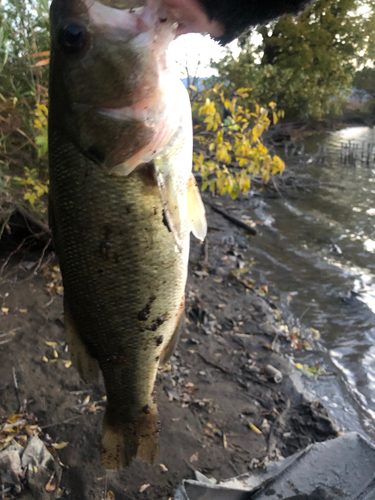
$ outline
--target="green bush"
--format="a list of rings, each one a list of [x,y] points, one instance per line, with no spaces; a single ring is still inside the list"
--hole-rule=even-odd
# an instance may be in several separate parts
[[[8,0],[0,6],[0,190],[9,192],[17,202],[24,203],[26,207],[32,205],[34,211],[37,205],[41,214],[46,212],[44,201],[36,202],[47,190],[47,115],[48,93],[49,35],[49,0]]]

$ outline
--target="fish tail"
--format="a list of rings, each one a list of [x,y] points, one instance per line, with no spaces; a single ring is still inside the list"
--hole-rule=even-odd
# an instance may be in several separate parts
[[[101,446],[101,457],[103,466],[108,470],[117,470],[129,466],[134,458],[139,458],[153,465],[158,455],[158,437],[160,429],[160,424],[158,421],[157,409],[155,403],[152,406],[148,405],[142,410],[142,415],[137,422],[116,425],[112,424],[107,411],[104,417]]]

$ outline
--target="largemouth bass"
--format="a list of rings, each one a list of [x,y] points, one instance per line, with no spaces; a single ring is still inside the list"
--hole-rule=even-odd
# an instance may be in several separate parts
[[[102,371],[107,394],[107,406],[104,418],[101,448],[103,465],[110,470],[128,466],[135,456],[153,463],[156,457],[159,427],[154,392],[154,385],[158,367],[168,360],[177,341],[183,315],[190,232],[202,240],[206,233],[205,211],[192,172],[192,129],[190,105],[186,89],[167,65],[166,50],[179,26],[157,0],[144,2],[127,0],[54,0],[51,7],[51,48],[49,134],[50,176],[50,223],[63,277],[65,325],[73,363],[85,381],[94,380]]]

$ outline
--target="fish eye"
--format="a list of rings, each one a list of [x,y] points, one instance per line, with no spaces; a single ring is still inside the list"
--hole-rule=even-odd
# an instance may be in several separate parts
[[[85,27],[79,23],[75,22],[70,22],[65,24],[60,28],[58,36],[58,41],[60,45],[65,52],[69,54],[73,54],[78,52],[82,50],[85,46],[87,41],[87,31]]]

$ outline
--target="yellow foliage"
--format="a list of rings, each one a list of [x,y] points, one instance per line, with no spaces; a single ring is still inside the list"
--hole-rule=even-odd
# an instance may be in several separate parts
[[[45,196],[48,192],[48,180],[46,180],[46,173],[42,168],[45,164],[41,159],[32,166],[24,167],[24,176],[15,176],[10,178],[16,199],[22,197],[40,217],[47,212],[47,197]],[[33,112],[33,122],[35,137],[35,146],[38,152],[39,159],[45,156],[48,151],[48,107],[44,104],[37,104]]]
[[[41,157],[47,153],[48,149],[48,109],[46,105],[42,104],[37,104],[35,110],[34,127],[37,131],[35,141],[38,152],[38,156]]]
[[[39,130],[43,130],[47,127],[48,117],[48,109],[46,105],[42,104],[37,104],[36,107],[35,112],[34,127]]]
[[[195,133],[194,137],[199,144],[200,152],[194,151],[193,159],[195,171],[201,171],[203,180],[202,185],[203,192],[209,187],[212,191],[218,190],[221,195],[227,193],[234,199],[241,193],[249,192],[251,185],[251,177],[260,175],[263,183],[267,183],[273,174],[281,174],[285,168],[284,162],[277,155],[271,156],[267,148],[261,141],[262,134],[268,129],[271,123],[270,116],[274,125],[283,114],[282,110],[276,111],[276,103],[270,102],[267,109],[263,108],[256,104],[251,111],[238,104],[238,99],[248,97],[249,88],[239,88],[231,99],[226,98],[221,88],[223,84],[218,84],[212,89],[204,89],[201,94],[203,98],[203,104],[193,103],[193,110],[198,110],[198,115],[203,118],[203,124],[194,126]],[[222,118],[219,109],[227,109],[226,118]]]
[[[43,195],[48,193],[48,181],[44,182],[39,178],[38,174],[37,169],[34,168],[30,169],[24,166],[25,177],[13,177],[14,183],[22,186],[27,189],[23,196],[23,199],[29,202],[33,206]]]

